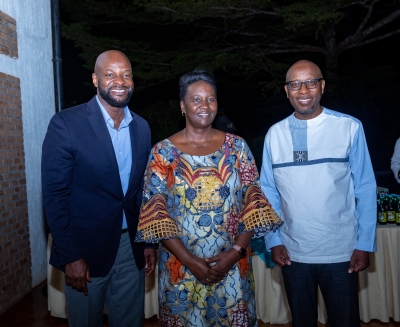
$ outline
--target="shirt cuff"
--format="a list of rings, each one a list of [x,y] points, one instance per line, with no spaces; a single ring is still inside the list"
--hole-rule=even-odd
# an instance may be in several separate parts
[[[376,243],[364,242],[362,242],[358,241],[356,245],[356,249],[359,250],[369,252],[376,252],[377,250]]]
[[[267,251],[270,251],[271,248],[279,245],[283,245],[282,241],[280,237],[280,233],[279,230],[275,230],[277,231],[273,231],[266,234],[264,238]]]

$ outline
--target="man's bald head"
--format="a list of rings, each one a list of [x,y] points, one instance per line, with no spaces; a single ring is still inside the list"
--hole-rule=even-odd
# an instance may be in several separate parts
[[[134,84],[132,78],[132,69],[131,64],[127,56],[121,52],[116,50],[109,50],[100,54],[97,58],[92,76],[93,84],[97,89],[97,93],[100,101],[107,110],[107,107],[112,108],[125,108],[129,101],[133,92]]]
[[[312,71],[315,76],[318,76],[318,78],[323,78],[322,73],[319,67],[314,63],[310,61],[306,60],[299,60],[291,66],[287,72],[286,77],[286,81],[290,81],[294,79],[292,77],[297,71],[302,70],[308,70]]]
[[[289,85],[285,83],[284,88],[290,102],[295,110],[295,117],[302,120],[311,119],[317,117],[322,111],[320,104],[321,97],[324,92],[325,82],[322,78],[322,73],[318,66],[312,62],[307,60],[298,61],[290,67],[286,75],[286,82],[293,82]],[[294,85],[298,87],[293,87]]]
[[[117,50],[107,50],[99,55],[96,60],[94,68],[94,73],[98,74],[99,69],[111,61],[112,62],[126,61],[130,64],[128,65],[131,66],[130,62],[127,56],[123,53]]]

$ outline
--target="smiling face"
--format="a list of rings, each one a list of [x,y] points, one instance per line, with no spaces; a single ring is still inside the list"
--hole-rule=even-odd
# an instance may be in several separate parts
[[[321,80],[315,89],[307,89],[303,83],[301,89],[296,91],[290,90],[286,84],[284,87],[288,98],[295,110],[295,117],[302,120],[311,119],[317,117],[322,112],[322,108],[320,105],[320,100],[324,91],[325,81]],[[303,60],[294,64],[288,71],[286,77],[286,81],[298,81],[303,82],[311,79],[322,78],[322,74],[318,66],[308,61]]]
[[[97,59],[95,67],[95,71],[92,75],[93,83],[97,89],[97,93],[102,103],[106,106],[108,105],[115,108],[123,108],[128,104],[132,94],[134,85],[132,78],[131,64],[126,56],[120,52],[111,50],[103,53]]]
[[[204,81],[199,81],[188,85],[187,90],[184,100],[180,102],[181,109],[186,115],[186,125],[195,128],[203,128],[211,126],[217,112],[217,107],[218,107],[215,89],[212,85]]]

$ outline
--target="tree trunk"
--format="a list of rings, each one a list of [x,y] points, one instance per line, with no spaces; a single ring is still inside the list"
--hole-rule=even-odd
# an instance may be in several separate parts
[[[325,78],[330,81],[333,82],[337,79],[337,73],[338,55],[335,53],[337,52],[328,52],[325,56],[326,74]]]
[[[336,40],[336,33],[334,25],[330,25],[324,32],[324,36],[326,47],[325,59],[326,69],[326,78],[332,82],[336,81],[337,75],[337,68],[338,58]]]

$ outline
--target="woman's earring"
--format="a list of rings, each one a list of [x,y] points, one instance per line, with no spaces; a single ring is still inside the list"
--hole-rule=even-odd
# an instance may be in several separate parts
[[[185,112],[182,111],[182,116],[185,116]]]

